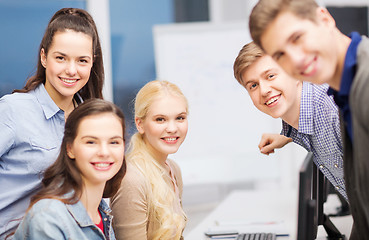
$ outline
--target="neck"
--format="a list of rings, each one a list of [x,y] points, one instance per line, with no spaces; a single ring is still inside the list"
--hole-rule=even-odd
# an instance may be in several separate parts
[[[105,184],[101,185],[96,185],[84,186],[80,200],[86,209],[88,214],[95,224],[99,223],[101,219],[98,210],[99,205],[102,199]]]
[[[338,37],[338,60],[337,67],[335,73],[333,77],[329,83],[330,87],[337,91],[341,90],[340,89],[341,82],[343,71],[346,55],[349,46],[351,42],[351,39],[347,36],[339,32]]]
[[[294,101],[293,104],[286,114],[283,116],[282,117],[283,120],[294,128],[297,129],[298,129],[299,120],[300,110],[301,101],[302,89],[303,84],[304,83],[300,82],[299,83],[297,86],[297,93],[298,93],[296,97],[297,101]]]

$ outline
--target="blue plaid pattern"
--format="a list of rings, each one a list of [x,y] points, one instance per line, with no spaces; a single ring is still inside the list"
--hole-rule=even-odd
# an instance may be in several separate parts
[[[314,161],[321,171],[327,178],[341,195],[347,198],[343,173],[343,152],[338,109],[332,97],[327,95],[328,85],[316,85],[304,82],[301,99],[299,123],[299,130],[297,130],[286,123],[287,122],[282,121],[282,134],[287,136],[290,131],[290,136],[294,142],[302,146],[308,151],[312,152],[314,156]]]

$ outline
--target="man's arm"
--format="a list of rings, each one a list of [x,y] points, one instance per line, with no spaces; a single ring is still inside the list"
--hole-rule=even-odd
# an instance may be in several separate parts
[[[268,155],[275,152],[273,150],[284,147],[287,143],[292,142],[292,138],[287,137],[283,135],[277,134],[264,133],[258,146],[261,152],[262,153]]]

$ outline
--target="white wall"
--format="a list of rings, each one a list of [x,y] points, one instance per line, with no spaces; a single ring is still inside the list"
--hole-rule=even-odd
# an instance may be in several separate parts
[[[294,144],[270,156],[261,155],[257,147],[262,133],[267,132],[279,133],[281,128],[281,120],[272,118],[258,111],[253,105],[247,92],[235,79],[233,75],[233,63],[239,51],[243,45],[251,41],[245,22],[234,22],[224,24],[216,23],[199,23],[160,25],[154,27],[154,44],[157,75],[159,79],[163,79],[173,82],[179,86],[188,99],[189,103],[189,130],[187,138],[178,152],[171,157],[177,161],[181,168],[185,185],[207,184],[211,183],[232,184],[240,182],[250,183],[251,182],[260,187],[274,186],[283,187],[291,187],[291,175],[295,173],[299,165],[298,161],[304,159],[305,151],[299,153],[300,148]]]

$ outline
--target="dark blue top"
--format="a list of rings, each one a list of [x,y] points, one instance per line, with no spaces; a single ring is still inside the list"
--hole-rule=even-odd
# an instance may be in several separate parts
[[[328,90],[328,94],[333,96],[335,101],[337,105],[340,109],[343,115],[344,121],[344,125],[347,131],[351,141],[353,143],[352,128],[351,113],[349,103],[349,95],[352,83],[355,75],[357,62],[357,48],[361,40],[361,36],[356,32],[352,32],[349,36],[352,40],[348,48],[345,59],[341,81],[340,90],[336,91],[331,88]]]

